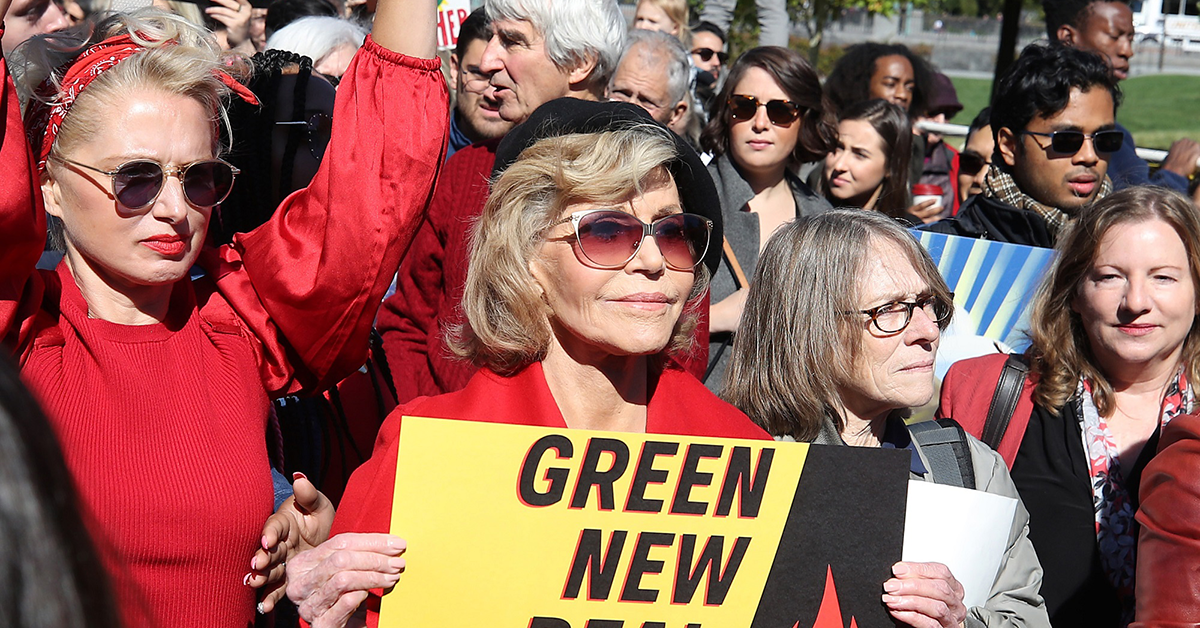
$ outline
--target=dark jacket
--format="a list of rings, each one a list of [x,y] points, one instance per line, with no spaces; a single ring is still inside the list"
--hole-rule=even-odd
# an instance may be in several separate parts
[[[760,228],[758,215],[747,210],[747,204],[755,195],[750,185],[739,173],[728,155],[721,155],[708,164],[708,170],[715,183],[720,201],[724,225],[724,235],[748,280],[754,276],[760,247]],[[789,169],[785,175],[794,199],[797,218],[828,211],[833,208],[826,199],[815,192]],[[709,360],[716,363],[705,383],[713,392],[719,392],[730,355],[731,334],[714,334],[710,337]],[[738,288],[727,259],[723,259],[710,285],[711,303],[716,303],[734,293]],[[722,242],[713,242],[710,246],[722,247]]]
[[[976,195],[963,204],[955,216],[922,226],[918,229],[934,232],[1053,249],[1055,241],[1045,220],[1036,212],[1016,208],[995,198]]]
[[[1151,176],[1147,162],[1137,156],[1134,138],[1128,130],[1118,123],[1115,128],[1122,132],[1125,138],[1121,149],[1111,155],[1109,159],[1108,175],[1113,181],[1114,191],[1138,185],[1156,185],[1169,188],[1185,195],[1188,194],[1188,179],[1180,174],[1160,169]]]

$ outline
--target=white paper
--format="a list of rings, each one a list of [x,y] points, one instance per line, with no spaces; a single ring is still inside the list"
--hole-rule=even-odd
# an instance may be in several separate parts
[[[909,482],[902,559],[907,562],[936,562],[945,564],[965,589],[964,602],[966,607],[983,606],[987,600],[1005,552],[1018,500],[985,492],[914,480]]]

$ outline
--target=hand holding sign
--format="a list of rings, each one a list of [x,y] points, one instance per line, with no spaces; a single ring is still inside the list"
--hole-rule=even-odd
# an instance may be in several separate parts
[[[312,550],[302,553],[287,564],[288,583],[287,596],[297,605],[300,616],[314,628],[341,628],[347,625],[371,589],[388,589],[397,584],[406,562],[402,555],[407,548],[406,542],[397,536],[385,534],[340,534]]]
[[[915,628],[950,628],[960,626],[966,618],[967,610],[963,603],[964,589],[945,565],[938,563],[920,563],[900,562],[893,566],[895,577],[884,582],[885,593],[882,598],[893,618]]]

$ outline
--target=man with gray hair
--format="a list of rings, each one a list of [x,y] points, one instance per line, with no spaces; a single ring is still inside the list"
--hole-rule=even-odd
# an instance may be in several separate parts
[[[618,65],[608,86],[608,96],[610,100],[628,102],[640,106],[648,111],[654,119],[682,135],[686,128],[689,109],[687,95],[691,70],[688,58],[688,53],[676,38],[663,32],[638,29],[629,33],[630,42]]]
[[[397,274],[395,294],[385,300],[377,319],[399,404],[416,397],[455,391],[463,387],[476,368],[453,358],[442,341],[443,331],[460,320],[459,308],[467,271],[470,227],[481,213],[489,191],[489,182],[499,138],[471,145],[456,152],[443,167],[427,214]],[[491,22],[491,35],[478,66],[480,73],[488,75],[502,119],[518,125],[542,104],[563,96],[597,101],[603,98],[626,41],[627,24],[615,0],[487,0],[485,7]]]

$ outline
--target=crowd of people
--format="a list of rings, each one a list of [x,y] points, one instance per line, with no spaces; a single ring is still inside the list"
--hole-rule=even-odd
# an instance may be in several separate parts
[[[963,111],[950,79],[902,44],[852,45],[825,78],[787,44],[782,2],[758,1],[762,44],[729,61],[727,3],[712,0],[694,21],[684,0],[640,0],[630,22],[614,0],[489,0],[462,22],[443,77],[436,53],[434,0],[375,0],[338,7],[324,0],[214,0],[213,4],[0,0],[4,22],[0,208],[0,464],[6,626],[288,625],[297,615],[315,628],[378,624],[379,591],[404,584],[406,540],[389,533],[403,415],[573,429],[755,439],[910,451],[909,479],[976,489],[1019,501],[987,601],[969,607],[954,572],[941,563],[899,562],[878,590],[893,621],[908,626],[1166,626],[1200,621],[1200,427],[1192,384],[1200,377],[1200,193],[1194,188],[1200,144],[1180,137],[1153,175],[1118,118],[1133,36],[1131,9],[1117,0],[1045,0],[1048,40],[1029,45],[1000,80],[990,106],[974,116],[960,151],[921,126]],[[1054,249],[1057,255],[1033,299],[1030,348],[1022,354],[991,353],[955,362],[938,388],[933,364],[957,302],[914,230]],[[935,447],[952,443],[963,464],[948,466]],[[935,421],[910,422],[914,409],[936,403]]]

